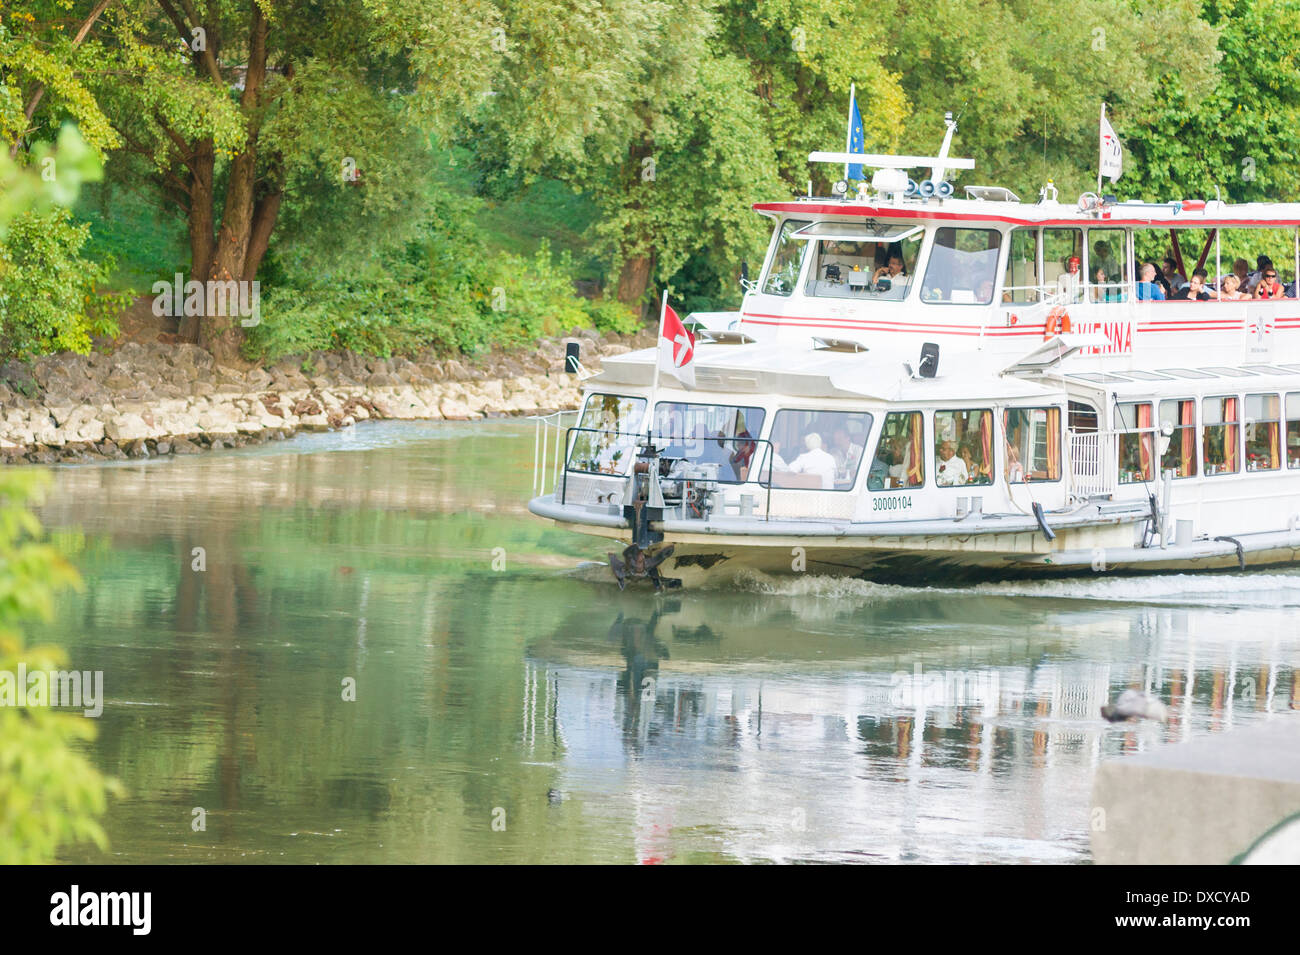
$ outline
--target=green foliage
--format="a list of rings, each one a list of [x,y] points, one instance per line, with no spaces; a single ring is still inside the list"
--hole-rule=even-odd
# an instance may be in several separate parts
[[[108,795],[121,793],[120,784],[101,775],[79,751],[79,744],[94,739],[95,725],[81,714],[57,712],[45,707],[5,707],[0,707],[0,864],[51,863],[61,846],[86,840],[106,849],[106,837],[97,818],[104,814]],[[66,662],[60,649],[52,646],[27,647],[18,626],[22,621],[52,619],[54,595],[66,587],[79,586],[79,576],[54,547],[41,541],[41,526],[28,506],[37,500],[49,480],[44,472],[10,469],[0,472],[0,670],[15,674],[21,663],[30,671],[61,668]]]
[[[343,349],[372,355],[412,354],[429,347],[443,354],[473,354],[494,346],[519,347],[575,327],[620,332],[634,332],[640,325],[632,311],[616,302],[583,300],[573,294],[574,265],[567,251],[554,256],[545,241],[531,258],[488,248],[474,225],[473,210],[477,200],[445,195],[434,202],[431,217],[414,240],[381,248],[368,261],[312,277],[280,262],[272,263],[262,292],[262,322],[250,334],[245,354],[265,361],[317,349]]]
[[[128,304],[128,295],[100,294],[97,289],[112,269],[112,260],[94,262],[81,255],[89,234],[89,225],[75,223],[67,209],[55,209],[44,213],[28,212],[12,220],[7,237],[0,244],[0,354],[25,358],[44,352],[67,350],[85,354],[91,349],[91,337],[117,334],[116,318]]]

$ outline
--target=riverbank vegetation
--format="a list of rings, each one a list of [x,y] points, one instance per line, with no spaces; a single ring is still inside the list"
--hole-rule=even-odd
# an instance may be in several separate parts
[[[1096,116],[1102,100],[1126,145],[1126,174],[1112,189],[1123,198],[1294,199],[1300,177],[1292,158],[1300,144],[1300,0],[1050,0],[927,0],[873,4],[869,17],[847,0],[616,0],[585,8],[558,0],[484,0],[440,7],[413,0],[362,3],[175,3],[170,0],[13,0],[0,9],[0,138],[11,161],[58,180],[61,169],[40,163],[62,127],[74,123],[107,174],[71,211],[36,210],[0,241],[0,346],[8,357],[87,348],[113,335],[130,299],[147,315],[156,283],[190,279],[259,283],[259,315],[177,315],[142,332],[201,344],[223,362],[263,362],[322,348],[388,356],[432,348],[451,357],[579,328],[624,332],[636,327],[666,287],[685,309],[735,307],[741,263],[759,263],[766,225],[747,206],[807,189],[807,152],[842,142],[849,85],[856,82],[868,151],[936,149],[948,109],[961,118],[953,153],[975,157],[978,181],[1003,183],[1028,198],[1050,177],[1067,197],[1095,186]]]

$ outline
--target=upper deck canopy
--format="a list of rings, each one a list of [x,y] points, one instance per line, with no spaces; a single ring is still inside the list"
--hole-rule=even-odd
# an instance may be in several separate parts
[[[1255,203],[1231,204],[1212,200],[1193,208],[1176,203],[1162,204],[1119,203],[1105,206],[1103,214],[1080,210],[1078,206],[1052,201],[1025,203],[950,198],[945,200],[889,199],[877,197],[867,202],[818,198],[753,204],[754,210],[767,215],[834,216],[906,220],[991,222],[1022,226],[1067,226],[1201,228],[1231,227],[1279,228],[1300,226],[1300,203]]]

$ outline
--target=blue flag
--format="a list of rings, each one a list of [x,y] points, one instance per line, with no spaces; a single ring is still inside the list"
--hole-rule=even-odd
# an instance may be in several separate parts
[[[859,154],[865,152],[865,141],[863,126],[854,91],[851,95],[848,132],[849,152]],[[862,164],[849,164],[847,168],[847,178],[851,180],[864,180]]]

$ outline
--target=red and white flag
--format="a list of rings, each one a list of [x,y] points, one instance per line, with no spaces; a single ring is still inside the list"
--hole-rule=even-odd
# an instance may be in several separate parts
[[[664,301],[659,344],[658,368],[674,375],[681,383],[691,388],[695,386],[694,359],[695,339],[672,308]]]

